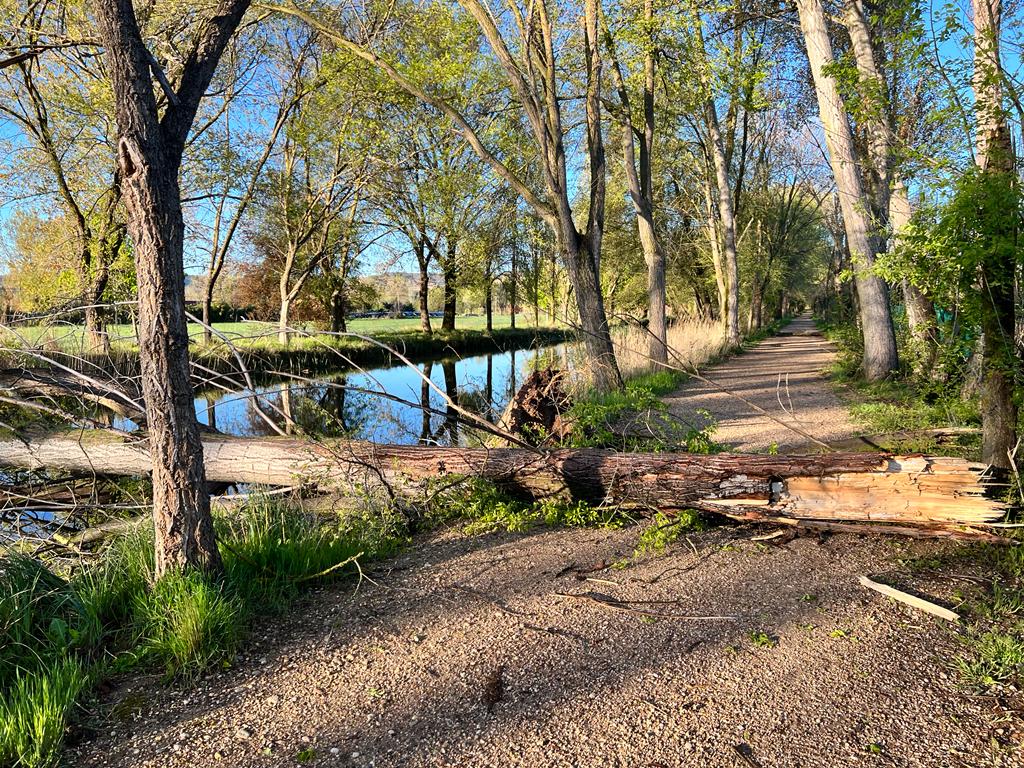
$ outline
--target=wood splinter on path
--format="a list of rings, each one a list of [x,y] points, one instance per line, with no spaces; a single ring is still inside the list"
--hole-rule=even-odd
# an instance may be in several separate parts
[[[957,613],[924,599],[889,586],[874,581],[866,576],[861,576],[858,581],[864,586],[909,606],[951,622],[958,622],[960,618]]]

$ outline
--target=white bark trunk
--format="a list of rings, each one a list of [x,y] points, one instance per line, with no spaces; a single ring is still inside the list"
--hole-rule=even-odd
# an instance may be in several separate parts
[[[827,146],[839,196],[847,239],[853,262],[864,343],[863,373],[870,382],[884,379],[898,368],[898,357],[886,284],[871,271],[878,248],[878,238],[869,219],[870,201],[864,191],[849,118],[835,81],[823,71],[834,59],[821,0],[796,0],[812,73]]]

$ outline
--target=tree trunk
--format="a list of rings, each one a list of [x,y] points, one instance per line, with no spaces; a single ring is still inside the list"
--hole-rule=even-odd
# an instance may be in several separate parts
[[[204,345],[211,345],[213,341],[213,337],[211,327],[212,322],[211,318],[212,312],[212,289],[208,281],[204,289],[204,293],[202,301],[202,319],[203,327],[202,332]]]
[[[419,271],[419,283],[418,294],[421,331],[428,335],[432,334],[429,306],[429,270],[430,256],[424,239],[421,235],[416,244],[416,254]]]
[[[652,159],[655,127],[655,47],[653,39],[646,42],[644,60],[644,83],[642,96],[643,128],[639,151],[639,169],[635,147],[637,130],[633,120],[631,102],[618,59],[614,52],[614,42],[610,32],[605,29],[606,43],[611,55],[613,80],[623,108],[623,133],[622,137],[623,159],[628,189],[635,213],[639,238],[647,267],[649,357],[655,365],[668,362],[666,303],[666,259],[656,233],[654,215]],[[644,20],[648,27],[646,34],[653,35],[653,0],[644,0]]]
[[[485,276],[485,299],[484,304],[486,328],[486,333],[492,333],[493,329],[493,279],[489,276]]]
[[[549,314],[550,322],[553,326],[557,324],[558,320],[556,313],[557,293],[557,252],[553,250],[551,253],[550,264],[550,279]]]
[[[852,254],[864,344],[863,374],[870,381],[878,381],[887,377],[898,368],[898,357],[886,283],[871,271],[879,246],[877,232],[873,231],[870,221],[871,201],[864,192],[850,121],[835,81],[825,71],[834,61],[821,0],[796,0],[831,163],[839,195],[848,246]]]
[[[983,255],[979,278],[981,295],[982,358],[981,407],[983,428],[982,455],[985,462],[1002,469],[1012,469],[1011,453],[1016,448],[1018,415],[1014,394],[1015,375],[1020,365],[1015,348],[1015,265],[1012,258],[995,251]],[[1020,183],[1015,176],[1012,140],[1003,108],[1002,75],[999,46],[1001,30],[1001,0],[975,0],[973,4],[975,33],[973,86],[977,119],[976,158],[982,173],[1005,176],[1008,184]]]
[[[444,292],[444,303],[443,310],[442,331],[450,332],[455,330],[457,303],[457,270],[455,266],[454,254],[449,254],[449,258],[443,266]]]
[[[109,354],[110,350],[109,336],[105,329],[102,317],[102,308],[97,305],[97,301],[90,298],[84,312],[85,318],[84,337],[85,351],[90,353]]]
[[[510,328],[514,330],[516,327],[516,321],[518,290],[518,246],[512,248],[511,257],[511,271],[508,286],[508,297],[510,305]]]
[[[282,289],[281,301],[279,310],[278,333],[278,342],[285,346],[289,345],[291,335],[289,322],[290,306],[291,300],[286,290]]]
[[[908,321],[914,348],[915,368],[919,377],[928,377],[932,375],[938,351],[938,343],[935,308],[933,304],[920,289],[905,278],[902,285]],[[889,201],[889,219],[894,242],[898,242],[902,231],[911,221],[912,211],[905,183],[898,173],[894,175],[894,182]]]
[[[736,222],[723,143],[714,102],[709,99],[706,106],[712,156],[716,178],[718,197],[718,215],[721,226],[722,243],[721,254],[724,274],[725,302],[723,321],[726,343],[730,346],[738,346],[741,340],[739,330],[739,298],[738,265],[736,238]]]
[[[545,452],[508,448],[474,448],[385,445],[337,440],[308,441],[285,438],[240,438],[208,435],[203,442],[211,481],[291,486],[306,485],[329,491],[366,493],[368,489],[386,482],[393,492],[403,494],[421,492],[424,484],[445,476],[481,477],[516,496],[535,499],[567,497],[586,502],[656,509],[681,509],[709,501],[717,510],[735,514],[778,514],[817,520],[856,520],[880,523],[896,522],[924,527],[984,523],[1005,515],[1005,503],[985,496],[985,466],[957,458],[899,457],[875,453],[840,453],[792,456],[720,454],[713,455],[620,453],[597,449],[565,449]],[[97,436],[62,435],[0,440],[0,465],[35,469],[46,468],[114,476],[147,474],[152,463],[143,443]]]
[[[331,299],[331,329],[333,333],[343,333],[347,331],[347,324],[346,319],[347,309],[345,305],[344,292],[343,288],[337,288],[332,292]]]
[[[154,504],[155,570],[158,577],[170,570],[192,567],[219,572],[222,563],[215,539],[204,471],[203,452],[189,375],[188,336],[185,312],[183,254],[184,229],[178,173],[187,134],[220,56],[250,3],[245,0],[221,0],[215,17],[198,27],[195,56],[186,63],[177,100],[160,119],[153,87],[151,57],[145,49],[131,0],[101,0],[95,3],[100,36],[105,48],[104,62],[112,80],[115,112],[119,132],[118,153],[136,269],[138,289],[138,337],[142,387],[146,408],[149,451],[144,455],[151,468]]]

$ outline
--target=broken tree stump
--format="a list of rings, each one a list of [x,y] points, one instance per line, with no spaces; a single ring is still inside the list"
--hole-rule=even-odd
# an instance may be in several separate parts
[[[550,440],[561,441],[568,436],[569,428],[563,416],[569,409],[571,402],[563,386],[566,379],[566,372],[551,368],[532,371],[507,406],[498,424],[506,432],[520,437],[531,445],[538,446]]]

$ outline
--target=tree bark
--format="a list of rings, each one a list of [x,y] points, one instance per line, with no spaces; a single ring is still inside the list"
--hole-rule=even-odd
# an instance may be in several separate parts
[[[287,346],[290,342],[291,334],[289,320],[291,300],[286,289],[282,289],[282,294],[280,298],[280,302],[278,328],[278,342],[283,345]]]
[[[457,288],[458,272],[456,262],[456,252],[454,247],[449,247],[449,252],[442,266],[444,286],[443,290],[444,294],[442,331],[450,332],[455,330],[457,303]]]
[[[331,329],[333,333],[343,333],[347,331],[347,324],[346,320],[347,308],[345,302],[344,288],[337,288],[332,292],[331,299]]]
[[[421,331],[429,335],[432,333],[429,305],[429,274],[430,252],[425,241],[425,236],[421,235],[416,242],[415,251],[419,272],[419,283],[418,294]]]
[[[238,438],[208,435],[204,440],[209,479],[216,482],[316,486],[320,491],[361,492],[385,482],[391,491],[403,495],[418,494],[427,483],[446,476],[482,477],[517,497],[535,499],[566,497],[582,501],[654,509],[679,509],[710,502],[718,510],[732,513],[779,514],[817,520],[858,520],[930,526],[984,523],[1005,515],[1005,504],[985,496],[985,466],[957,458],[901,457],[875,453],[840,453],[792,456],[720,454],[712,455],[619,453],[596,449],[564,449],[545,453],[513,448],[470,448],[385,445],[339,440],[308,441],[285,438]],[[148,474],[152,461],[143,442],[74,434],[0,440],[0,466],[55,469],[115,476]],[[446,391],[453,388],[446,370]]]
[[[917,374],[922,377],[932,376],[938,351],[937,323],[934,305],[921,290],[907,279],[903,279],[902,285],[909,326],[914,347],[915,367]],[[889,219],[894,242],[898,243],[902,232],[911,221],[912,211],[906,185],[897,172],[894,176],[894,182],[889,201]]]
[[[493,278],[489,275],[485,275],[485,284],[484,288],[485,292],[484,303],[486,333],[492,333],[493,329]]]
[[[1015,266],[1012,258],[991,251],[983,257],[980,269],[982,352],[981,410],[983,427],[982,444],[983,460],[996,467],[1009,470],[1013,468],[1012,453],[1016,447],[1018,414],[1014,394],[1015,375],[1020,364],[1015,347]],[[1001,0],[973,0],[975,30],[973,86],[977,119],[976,142],[976,159],[983,174],[1004,175],[1008,184],[1020,184],[1015,174],[1012,140],[1003,109],[1002,74],[999,45],[1001,30]]]
[[[741,340],[739,330],[739,285],[736,228],[736,221],[728,175],[728,169],[714,100],[708,99],[706,109],[710,144],[718,194],[717,207],[722,236],[721,255],[724,277],[725,296],[723,322],[725,341],[731,347],[739,346]]]
[[[888,290],[885,282],[871,271],[879,246],[878,232],[873,231],[869,216],[873,203],[865,193],[862,179],[858,171],[858,161],[849,117],[835,81],[824,71],[834,60],[821,0],[797,0],[801,26],[806,45],[831,164],[839,195],[848,246],[852,254],[864,344],[863,368],[865,377],[871,382],[886,378],[898,368],[898,356],[888,297]]]
[[[210,513],[200,436],[189,376],[188,338],[184,299],[183,239],[184,231],[178,175],[185,144],[200,102],[224,50],[250,4],[249,0],[220,0],[213,16],[198,26],[193,47],[185,60],[175,98],[161,117],[153,90],[151,56],[144,45],[131,0],[96,0],[98,31],[105,50],[105,62],[113,87],[115,114],[119,130],[118,155],[128,216],[128,230],[133,242],[138,288],[138,331],[143,394],[145,398],[149,449],[145,454],[153,479],[156,576],[189,566],[213,572],[222,568]]]
[[[620,63],[614,51],[614,43],[610,31],[605,27],[606,46],[611,57],[611,71],[622,108],[623,134],[622,138],[623,160],[628,188],[636,219],[639,237],[647,269],[649,356],[655,365],[668,362],[666,303],[666,259],[655,229],[652,160],[655,126],[655,48],[653,39],[648,40],[644,55],[644,82],[642,96],[643,118],[642,134],[634,123],[631,102]],[[644,0],[644,18],[648,36],[653,35],[653,0]],[[634,137],[641,135],[638,169]]]

